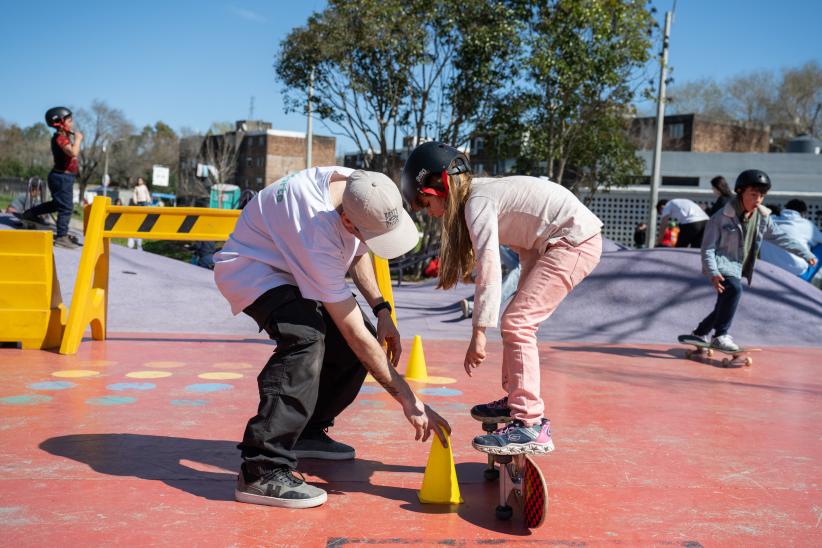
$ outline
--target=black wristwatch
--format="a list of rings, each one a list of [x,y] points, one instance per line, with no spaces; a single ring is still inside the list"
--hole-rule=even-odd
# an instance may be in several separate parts
[[[392,309],[391,304],[387,301],[383,301],[372,307],[372,311],[375,317],[376,318],[381,310],[386,309],[391,313]]]

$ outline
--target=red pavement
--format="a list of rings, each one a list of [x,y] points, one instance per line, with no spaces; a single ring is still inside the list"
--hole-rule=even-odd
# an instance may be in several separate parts
[[[469,446],[480,429],[467,413],[472,404],[498,398],[500,346],[492,343],[488,360],[471,380],[461,370],[464,343],[423,340],[429,374],[457,378],[455,385],[414,385],[434,392],[422,397],[451,421],[455,462],[464,504],[452,507],[421,505],[417,498],[430,445],[414,442],[411,429],[393,400],[371,383],[340,419],[332,435],[357,447],[357,460],[350,462],[303,461],[299,469],[312,481],[329,490],[329,503],[313,510],[285,510],[234,503],[233,488],[239,460],[235,446],[257,402],[255,377],[272,347],[256,339],[114,334],[105,342],[84,342],[75,356],[0,348],[0,536],[6,546],[172,545],[191,546],[450,544],[469,546],[492,543],[627,546],[818,546],[822,544],[822,440],[822,349],[768,349],[756,355],[753,368],[725,369],[685,360],[681,347],[542,344],[543,392],[553,424],[556,452],[537,459],[549,483],[549,514],[543,527],[530,532],[517,521],[499,523],[494,516],[497,488],[483,480],[484,457]]]

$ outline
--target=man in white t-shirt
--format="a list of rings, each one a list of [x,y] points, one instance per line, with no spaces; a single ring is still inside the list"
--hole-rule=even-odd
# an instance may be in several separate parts
[[[700,248],[706,224],[709,217],[699,205],[689,199],[680,198],[671,200],[661,199],[657,204],[657,212],[660,217],[660,229],[658,233],[661,238],[671,219],[676,221],[680,229],[675,247],[682,248],[687,247]]]
[[[240,448],[243,460],[235,495],[237,501],[292,508],[307,508],[325,503],[326,492],[293,476],[298,458],[354,459],[354,448],[331,439],[326,432],[335,419],[356,397],[368,372],[401,404],[404,414],[415,429],[416,439],[426,441],[432,431],[444,441],[444,432],[451,432],[448,423],[420,400],[396,370],[401,351],[400,336],[392,320],[390,304],[384,301],[377,285],[368,250],[389,260],[404,254],[416,246],[419,236],[416,226],[404,208],[398,187],[383,174],[338,167],[317,167],[289,175],[273,183],[247,203],[230,238],[222,250],[214,255],[216,284],[235,313],[248,313],[278,346],[258,377],[260,399],[257,414],[248,421]],[[377,318],[376,330],[361,311],[345,279],[348,273]]]

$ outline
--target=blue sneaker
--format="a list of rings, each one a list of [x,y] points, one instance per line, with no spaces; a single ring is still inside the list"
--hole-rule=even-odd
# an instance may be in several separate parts
[[[554,450],[550,429],[550,420],[542,419],[541,423],[533,426],[524,426],[522,422],[515,420],[494,433],[475,437],[472,443],[473,447],[479,451],[496,455],[543,454]]]

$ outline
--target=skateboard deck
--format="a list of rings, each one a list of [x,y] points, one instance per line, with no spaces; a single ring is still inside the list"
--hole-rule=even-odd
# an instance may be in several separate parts
[[[686,351],[686,358],[698,361],[706,361],[706,358],[711,358],[714,351],[733,356],[730,358],[723,358],[720,364],[724,367],[738,367],[743,366],[750,367],[753,362],[752,357],[748,356],[749,353],[761,351],[759,348],[740,348],[735,351],[730,351],[713,346],[708,343],[701,343],[691,340],[687,340],[682,336],[678,336],[678,342],[682,344],[694,347],[694,349]]]
[[[512,518],[514,511],[509,502],[512,496],[519,509],[520,514],[526,527],[532,529],[540,527],[543,523],[547,514],[548,496],[547,484],[541,471],[533,458],[529,454],[511,455],[496,455],[488,454],[488,467],[484,472],[485,479],[489,481],[500,479],[499,503],[495,510],[496,517],[501,520],[508,520]],[[497,430],[497,423],[482,421],[483,430],[487,433]]]
[[[25,229],[44,230],[53,230],[54,226],[50,224],[32,220],[24,218],[20,212],[13,212],[13,214],[16,219]]]

